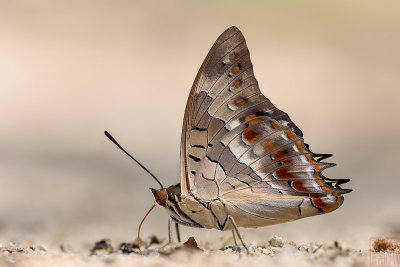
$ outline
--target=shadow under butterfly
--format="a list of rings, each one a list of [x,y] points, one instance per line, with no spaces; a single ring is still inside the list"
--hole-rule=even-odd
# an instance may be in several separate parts
[[[323,176],[322,171],[327,168],[335,166],[335,164],[322,162],[332,154],[319,154],[311,152],[308,145],[304,143],[303,134],[286,113],[278,109],[261,92],[254,75],[249,53],[244,36],[236,27],[231,27],[222,33],[212,47],[200,68],[189,95],[184,117],[181,141],[181,162],[180,183],[164,189],[161,183],[153,174],[131,156],[106,132],[107,136],[142,167],[153,176],[160,185],[161,189],[151,189],[155,199],[155,205],[166,211],[170,217],[168,225],[170,243],[172,238],[172,228],[171,221],[175,222],[178,239],[180,241],[178,224],[200,228],[213,228],[221,230],[232,230],[236,244],[235,232],[246,249],[237,227],[253,228],[287,222],[310,216],[331,212],[341,206],[344,199],[342,194],[349,193],[352,189],[342,189],[340,185],[349,181],[349,179],[331,179]]]

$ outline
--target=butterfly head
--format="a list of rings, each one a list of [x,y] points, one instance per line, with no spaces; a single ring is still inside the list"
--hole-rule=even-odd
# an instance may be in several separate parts
[[[168,194],[166,189],[156,189],[150,188],[154,196],[155,200],[157,204],[163,207],[166,207],[166,203],[168,199]]]

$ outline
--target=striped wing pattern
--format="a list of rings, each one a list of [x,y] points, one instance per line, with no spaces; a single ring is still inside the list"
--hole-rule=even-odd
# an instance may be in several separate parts
[[[335,165],[322,162],[318,155],[311,152],[303,140],[303,133],[291,120],[287,114],[274,106],[261,92],[255,79],[248,49],[242,33],[235,27],[230,27],[217,39],[203,63],[197,75],[189,96],[186,108],[183,126],[181,148],[181,190],[183,194],[189,194],[205,202],[217,199],[223,200],[235,209],[256,216],[273,220],[289,220],[334,210],[342,204],[343,200],[342,194],[351,191],[340,188],[340,184],[348,180],[337,180],[325,178],[321,173],[322,170]]]

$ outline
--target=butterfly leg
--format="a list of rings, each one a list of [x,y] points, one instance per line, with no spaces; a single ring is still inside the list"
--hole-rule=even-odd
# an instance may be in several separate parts
[[[176,228],[177,234],[177,238],[179,243],[180,241],[181,243],[179,230],[178,223],[174,217],[172,216],[171,215],[168,219],[168,242],[166,244],[159,248],[161,250],[173,243],[172,233],[173,231],[172,227],[172,223],[174,223]]]
[[[176,221],[175,223],[176,233],[177,237],[177,241],[180,243],[181,242],[181,238],[180,234],[179,225]]]
[[[172,220],[172,216],[170,216],[168,220],[168,244],[172,243],[172,230],[171,223],[173,219]]]
[[[172,227],[171,223],[173,222],[175,225],[176,233],[177,237],[177,241],[180,242],[181,242],[181,240],[179,226],[178,222],[175,221],[171,215],[168,220],[168,244],[172,243]]]
[[[201,225],[188,222],[185,221],[175,217],[172,214],[169,218],[168,223],[168,237],[169,241],[167,244],[167,245],[171,243],[172,243],[172,222],[174,222],[176,231],[177,239],[178,242],[181,242],[181,238],[180,234],[179,225],[180,224],[190,227],[200,228],[204,228]]]
[[[231,222],[238,237],[241,242],[242,245],[246,250],[248,254],[248,249],[246,245],[244,243],[242,238],[240,234],[237,226],[232,216],[230,215],[227,216],[230,221]]]
[[[174,222],[176,231],[177,239],[178,242],[181,242],[180,230],[179,229],[179,224],[185,225],[191,227],[200,228],[204,228],[200,225],[198,225],[187,222],[177,218],[171,215],[169,218],[168,223],[168,232],[169,242],[167,243],[172,243],[172,224],[170,223]]]
[[[233,239],[235,244],[235,247],[238,247],[237,241],[235,235],[234,230],[232,230]]]

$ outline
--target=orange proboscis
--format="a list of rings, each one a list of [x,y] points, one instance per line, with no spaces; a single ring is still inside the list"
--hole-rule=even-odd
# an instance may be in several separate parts
[[[141,227],[144,221],[148,215],[153,209],[155,207],[155,203],[146,214],[142,220],[139,226],[138,231],[138,243],[139,251],[140,255],[142,255],[141,251],[140,242],[140,233]]]

